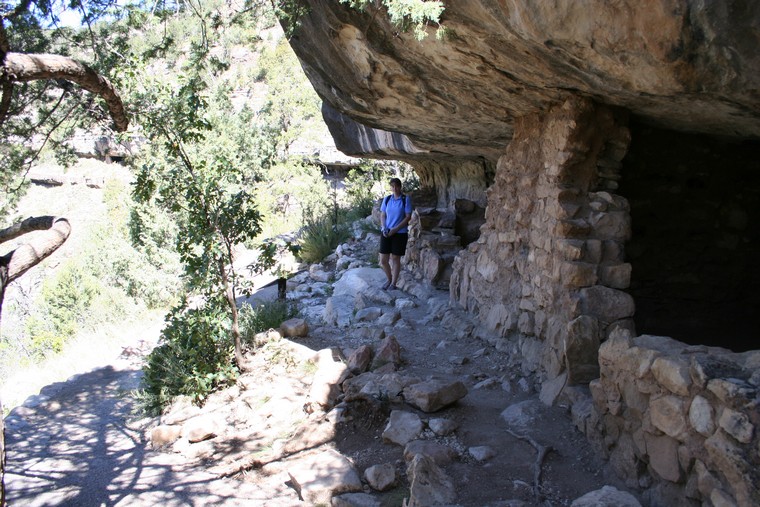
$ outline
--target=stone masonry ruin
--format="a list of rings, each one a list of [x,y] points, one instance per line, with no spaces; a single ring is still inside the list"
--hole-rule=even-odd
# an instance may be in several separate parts
[[[760,357],[751,313],[758,307],[758,270],[760,97],[759,10],[741,1],[711,3],[683,0],[653,4],[628,1],[585,4],[565,2],[447,2],[442,21],[453,35],[449,41],[417,40],[392,26],[382,8],[370,7],[363,13],[326,0],[312,0],[291,42],[316,90],[328,104],[324,115],[339,148],[348,154],[402,159],[413,165],[427,191],[418,203],[406,267],[412,275],[449,290],[452,307],[464,309],[473,321],[466,334],[506,351],[523,373],[535,376],[543,402],[567,406],[576,425],[629,487],[639,489],[649,505],[760,506]]]
[[[521,357],[522,369],[542,377],[542,401],[570,404],[575,423],[631,487],[650,489],[650,496],[662,505],[679,505],[690,500],[724,506],[729,501],[752,506],[758,497],[757,447],[759,352],[740,354],[704,345],[690,346],[662,336],[636,335],[634,298],[628,293],[633,268],[625,259],[625,245],[631,238],[631,206],[617,191],[630,138],[624,115],[586,101],[569,101],[545,115],[519,119],[513,141],[499,162],[494,185],[490,188],[487,220],[479,240],[456,258],[451,284],[451,300],[468,310],[480,324],[475,334],[499,348]]]

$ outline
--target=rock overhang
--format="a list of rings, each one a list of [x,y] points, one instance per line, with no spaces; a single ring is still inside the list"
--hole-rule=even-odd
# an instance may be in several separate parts
[[[362,125],[405,137],[402,153],[389,150],[377,152],[384,157],[414,158],[444,156],[482,156],[494,160],[512,138],[515,118],[544,111],[572,95],[582,95],[602,104],[625,108],[640,119],[668,129],[740,138],[760,139],[760,54],[756,50],[760,41],[760,11],[741,1],[707,3],[690,0],[662,2],[544,2],[514,1],[507,4],[485,0],[447,3],[442,19],[449,35],[442,41],[431,35],[420,41],[392,26],[382,11],[359,12],[342,3],[323,0],[307,0],[308,8],[290,42],[320,96],[338,111]]]

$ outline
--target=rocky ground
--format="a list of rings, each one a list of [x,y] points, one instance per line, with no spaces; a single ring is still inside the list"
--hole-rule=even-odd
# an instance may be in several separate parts
[[[566,407],[547,407],[539,401],[535,383],[506,355],[469,336],[467,315],[448,306],[448,292],[428,289],[405,274],[396,291],[383,291],[384,274],[374,263],[376,237],[357,228],[355,237],[324,262],[289,280],[289,298],[298,302],[303,322],[291,322],[278,332],[262,333],[250,353],[253,370],[241,377],[235,386],[213,395],[201,409],[180,400],[148,429],[153,447],[178,456],[219,477],[233,477],[266,491],[267,505],[299,505],[386,506],[403,505],[517,506],[528,505],[638,505],[611,473],[572,424]]]

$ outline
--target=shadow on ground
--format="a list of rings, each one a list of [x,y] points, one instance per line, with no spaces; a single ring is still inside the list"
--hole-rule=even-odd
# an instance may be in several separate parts
[[[109,366],[45,387],[38,396],[29,397],[24,405],[13,410],[6,419],[6,445],[7,457],[6,490],[8,506],[60,505],[87,506],[140,504],[181,505],[230,505],[229,499],[235,497],[235,487],[217,481],[212,475],[195,472],[174,462],[171,456],[154,453],[147,448],[146,438],[139,423],[128,423],[134,404],[127,394],[138,386],[141,373],[138,369],[119,370]]]

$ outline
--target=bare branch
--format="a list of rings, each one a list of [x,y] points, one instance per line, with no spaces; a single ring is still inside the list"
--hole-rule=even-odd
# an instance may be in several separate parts
[[[20,82],[25,82],[46,79],[63,79],[74,83],[89,91],[98,95],[105,100],[117,131],[126,131],[129,122],[121,98],[109,80],[89,67],[71,58],[59,55],[45,54],[26,54],[10,52],[5,55],[2,70],[4,76],[11,81]]]
[[[31,217],[20,223],[0,231],[0,243],[33,231],[45,231],[45,232],[0,258],[0,265],[7,266],[7,274],[6,285],[19,277],[57,250],[69,237],[71,230],[68,220],[62,217],[46,216]]]

